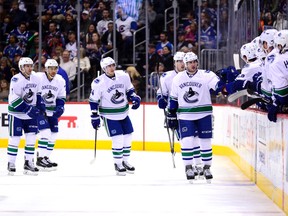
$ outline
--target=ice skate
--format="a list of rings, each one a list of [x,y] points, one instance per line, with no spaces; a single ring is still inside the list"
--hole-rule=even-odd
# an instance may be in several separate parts
[[[123,176],[127,175],[126,174],[126,170],[124,166],[123,167],[122,163],[120,164],[116,164],[115,162],[114,167],[115,165],[116,175]]]
[[[36,164],[40,171],[51,171],[52,165],[47,162],[45,158],[41,157],[37,157],[37,159]]]
[[[211,183],[211,179],[213,179],[213,175],[211,173],[210,169],[210,165],[205,165],[203,169],[204,176],[207,182],[207,183]]]
[[[51,167],[52,170],[56,170],[58,166],[58,164],[54,162],[51,161],[49,157],[45,156],[44,158],[48,164],[49,164],[53,167]]]
[[[195,180],[195,175],[193,170],[192,165],[186,165],[185,169],[187,181],[188,179],[190,183],[193,183],[194,178]]]
[[[194,173],[195,177],[198,176],[198,171],[196,167],[197,166],[192,166],[192,170]]]
[[[194,167],[196,167],[198,175],[198,179],[204,179],[204,174],[203,169],[201,165],[197,165]]]
[[[130,164],[126,161],[123,161],[122,164],[124,168],[125,168],[127,173],[133,174],[135,171],[135,167]]]
[[[30,161],[29,160],[25,160],[24,167],[24,172],[22,172],[26,175],[36,175],[34,176],[38,175],[39,168],[38,170],[38,168],[34,166],[34,160]]]
[[[8,163],[7,169],[8,171],[8,175],[14,176],[13,175],[15,174],[16,170],[16,168],[15,163],[9,162]]]

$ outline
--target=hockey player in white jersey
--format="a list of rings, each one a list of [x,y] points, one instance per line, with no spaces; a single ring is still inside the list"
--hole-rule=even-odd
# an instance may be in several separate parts
[[[198,70],[198,57],[192,52],[187,52],[184,58],[185,71],[176,75],[173,80],[172,84],[172,88],[168,105],[168,124],[170,128],[179,128],[182,158],[184,162],[187,180],[191,180],[195,178],[192,168],[193,150],[194,137],[197,130],[200,141],[201,151],[201,155],[204,166],[204,176],[209,182],[213,177],[210,171],[210,167],[212,163],[212,146],[211,142],[212,136],[212,103],[210,93],[211,89],[218,92],[222,89],[224,83],[217,77],[215,73],[208,70]]]
[[[115,170],[117,175],[126,175],[126,172],[130,173],[134,173],[135,169],[128,161],[130,154],[131,148],[133,127],[130,119],[128,115],[129,106],[128,101],[132,101],[132,109],[139,109],[141,98],[135,94],[135,91],[128,74],[123,71],[115,70],[116,65],[114,60],[110,57],[106,57],[101,60],[100,63],[102,69],[105,73],[92,81],[91,88],[91,92],[89,100],[91,111],[92,111],[91,120],[92,125],[95,130],[100,126],[100,117],[102,118],[108,135],[112,140],[112,150],[114,161]]]
[[[22,134],[22,131],[24,131],[26,141],[24,151],[25,151],[24,174],[28,174],[37,175],[38,169],[34,165],[34,155],[36,139],[37,129],[37,118],[40,112],[37,106],[41,109],[43,108],[43,105],[40,94],[36,94],[39,92],[39,79],[32,70],[33,70],[33,62],[30,58],[26,57],[22,57],[18,63],[20,72],[12,77],[10,83],[8,112],[9,124],[9,138],[7,151],[8,157],[8,172],[12,175],[16,172],[16,168],[15,164],[18,151],[18,148]]]
[[[37,160],[36,164],[40,170],[54,170],[57,168],[58,164],[50,160],[50,156],[52,151],[53,151],[58,131],[58,118],[62,115],[64,111],[64,107],[66,100],[65,80],[57,73],[59,67],[57,61],[53,59],[48,59],[45,63],[45,73],[40,72],[36,74],[39,76],[40,82],[40,91],[46,107],[46,109],[38,118],[39,139],[38,142],[38,153]]]
[[[277,113],[287,113],[288,99],[288,75],[287,71],[288,65],[288,30],[282,30],[275,34],[274,39],[275,45],[274,52],[267,57],[267,62],[269,62],[267,74],[267,78],[271,85],[271,98],[273,103],[267,105],[268,113],[268,119],[273,122],[277,122]]]
[[[185,70],[185,66],[183,60],[185,53],[183,52],[176,52],[174,56],[173,55],[174,65],[174,70],[168,71],[162,74],[160,78],[160,85],[158,90],[157,91],[157,99],[158,107],[161,109],[166,109],[168,103],[168,99],[170,95],[172,84],[173,78],[179,73],[184,71]],[[200,149],[199,142],[197,134],[194,138],[193,156],[194,166],[192,167],[195,174],[196,175],[202,176],[203,174],[203,170],[201,164]],[[179,138],[179,132],[176,130],[178,136]]]

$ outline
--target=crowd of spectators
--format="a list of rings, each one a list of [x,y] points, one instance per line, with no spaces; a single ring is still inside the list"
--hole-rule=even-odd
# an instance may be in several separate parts
[[[0,38],[0,80],[6,80],[8,85],[12,76],[18,72],[18,62],[21,56],[29,56],[35,63],[35,70],[39,67],[44,71],[44,62],[49,58],[60,59],[60,66],[67,73],[70,83],[69,87],[74,88],[78,85],[75,80],[78,63],[77,57],[77,23],[76,0],[43,0],[44,11],[39,16],[38,7],[38,1],[18,0],[0,0],[0,21],[1,25]],[[202,0],[199,14],[197,5],[193,0],[178,1],[180,10],[179,25],[176,30],[172,24],[167,26],[167,31],[164,31],[164,10],[172,5],[173,0],[153,0],[148,5],[150,36],[150,42],[148,50],[149,59],[148,70],[150,74],[160,69],[155,68],[160,61],[163,71],[173,70],[173,51],[192,51],[198,54],[198,48],[215,49],[218,41],[219,48],[226,46],[228,31],[228,0],[220,0],[220,27],[220,32],[216,32],[217,28],[217,8],[216,1]],[[116,27],[116,46],[119,51],[118,64],[124,65],[132,59],[132,48],[133,32],[145,25],[145,4],[140,8],[138,19],[134,19],[121,7],[111,8],[112,0],[81,0],[80,34],[80,45],[81,49],[80,70],[85,73],[85,87],[86,97],[89,92],[90,84],[100,70],[100,61],[103,54],[114,48],[113,41],[113,28]],[[288,24],[284,11],[276,8],[282,8],[284,1],[264,1],[267,3],[261,5],[261,16],[259,31],[270,26],[277,28],[282,28]],[[139,53],[135,67],[137,74],[135,83],[144,82],[146,67],[144,54]],[[42,42],[39,41],[39,22],[40,18],[42,22]],[[173,48],[173,38],[175,30],[177,33],[177,47]],[[145,34],[140,33],[137,37],[137,43],[145,39]],[[198,38],[198,20],[201,16],[201,27],[200,38]],[[114,26],[112,15],[115,8],[117,12],[117,18]],[[42,46],[42,56],[39,60],[39,42]],[[140,88],[136,87],[141,91],[145,91],[145,86]]]

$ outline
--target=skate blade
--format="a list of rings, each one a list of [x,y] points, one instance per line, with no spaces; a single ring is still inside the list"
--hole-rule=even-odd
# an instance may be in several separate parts
[[[130,171],[126,170],[126,173],[133,174],[136,172],[134,171]]]
[[[209,185],[210,184],[213,182],[211,180],[213,179],[206,179],[206,181]]]
[[[194,180],[196,179],[191,179],[187,181],[191,184],[194,184]]]
[[[116,172],[116,175],[119,176],[126,176],[126,172]]]
[[[24,170],[23,173],[24,175],[37,176],[38,174],[38,172],[33,171],[35,172],[28,170]]]
[[[52,171],[51,168],[47,168],[39,166],[36,167],[38,168],[40,172],[48,172]]]
[[[205,179],[204,175],[198,175],[197,179],[198,177],[198,180],[204,180]]]
[[[8,171],[8,176],[14,176],[15,174],[15,172]]]

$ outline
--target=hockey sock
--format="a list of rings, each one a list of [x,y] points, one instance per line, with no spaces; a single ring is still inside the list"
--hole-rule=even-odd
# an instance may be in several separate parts
[[[49,157],[50,157],[51,154],[54,149],[56,139],[57,133],[53,132],[52,131],[50,139],[47,146],[46,152],[46,156]]]
[[[200,140],[198,136],[196,137],[194,137],[193,148],[193,157],[194,165],[198,165],[201,164],[202,160],[201,159],[200,146],[200,142],[199,144]]]
[[[128,161],[128,160],[130,156],[131,148],[132,138],[132,134],[130,133],[131,134],[127,134],[123,135],[124,142],[123,155],[123,159],[124,161]]]
[[[208,139],[200,139],[201,153],[202,160],[205,166],[206,165],[211,165],[212,163],[212,147],[211,138],[206,138]]]
[[[186,137],[182,139],[181,138],[180,144],[181,142],[181,149],[182,159],[184,163],[185,167],[187,165],[192,165],[193,161],[193,147],[194,137],[193,137],[189,136],[191,137]]]
[[[41,157],[44,157],[45,155],[48,144],[48,140],[45,138],[40,138],[38,141],[38,151],[39,155],[37,156]]]
[[[33,161],[31,160],[34,159],[35,146],[36,140],[36,134],[34,133],[29,133],[25,134],[26,136],[26,144],[24,150],[25,156],[25,160]]]
[[[7,148],[8,162],[15,164],[16,159],[18,151],[18,147],[20,142],[20,138],[22,137],[19,136],[14,136],[9,138],[9,143]]]
[[[118,135],[111,137],[112,139],[112,151],[114,162],[114,163],[119,164],[121,164],[123,160],[123,142],[124,140],[123,135]]]

